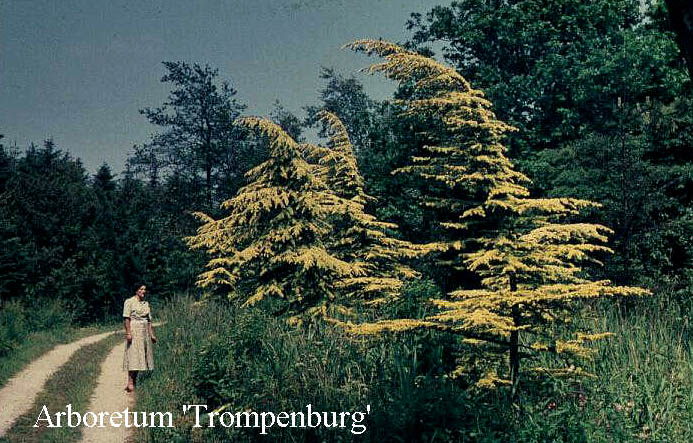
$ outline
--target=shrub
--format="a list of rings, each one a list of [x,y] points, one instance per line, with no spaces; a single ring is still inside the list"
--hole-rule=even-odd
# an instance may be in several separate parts
[[[20,302],[16,301],[8,301],[3,303],[0,310],[0,356],[6,355],[16,348],[21,341],[25,338],[28,333],[27,320],[27,315],[26,310]]]
[[[70,326],[72,319],[71,311],[65,307],[65,303],[61,299],[45,300],[39,305],[28,307],[23,303],[17,300],[6,301],[0,307],[0,357],[7,355],[14,350],[34,332],[46,330],[58,330]]]

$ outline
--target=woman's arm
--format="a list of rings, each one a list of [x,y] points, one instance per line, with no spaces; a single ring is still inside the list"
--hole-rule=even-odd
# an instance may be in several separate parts
[[[151,321],[148,322],[149,327],[149,331],[152,342],[156,343],[157,340],[153,330],[153,322]]]
[[[126,337],[127,342],[130,343],[132,340],[130,324],[131,323],[130,318],[126,317],[124,320],[124,325],[125,329]]]

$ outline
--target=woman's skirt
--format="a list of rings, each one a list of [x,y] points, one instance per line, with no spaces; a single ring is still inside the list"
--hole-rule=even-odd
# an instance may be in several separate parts
[[[146,320],[131,320],[130,325],[132,341],[126,345],[123,363],[123,369],[126,371],[136,371],[151,370],[154,368],[153,359],[153,349],[151,337],[149,331],[149,322]]]

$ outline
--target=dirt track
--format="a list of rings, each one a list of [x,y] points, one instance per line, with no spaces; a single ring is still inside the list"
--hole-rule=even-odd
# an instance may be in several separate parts
[[[108,412],[120,412],[127,408],[131,410],[134,403],[134,394],[129,394],[124,391],[126,383],[126,376],[122,366],[125,342],[114,347],[103,363],[100,374],[87,411],[93,411],[97,413],[101,411]],[[121,443],[126,441],[131,434],[132,428],[128,429],[123,426],[117,427],[112,427],[107,424],[105,428],[84,428],[82,442],[89,443]]]
[[[29,411],[34,402],[36,397],[44,388],[46,382],[54,372],[67,362],[74,353],[83,346],[97,342],[115,333],[112,331],[87,337],[68,344],[57,346],[33,362],[18,374],[10,379],[0,391],[0,438],[6,433],[18,417]]]

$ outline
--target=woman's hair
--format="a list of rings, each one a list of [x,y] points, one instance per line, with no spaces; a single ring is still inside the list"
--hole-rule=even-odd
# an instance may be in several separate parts
[[[139,283],[135,285],[134,285],[133,289],[135,293],[142,287],[145,287],[146,290],[147,285],[143,283]]]

